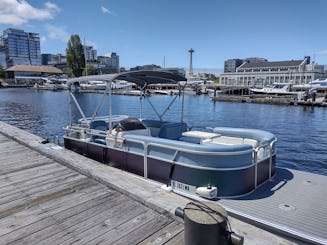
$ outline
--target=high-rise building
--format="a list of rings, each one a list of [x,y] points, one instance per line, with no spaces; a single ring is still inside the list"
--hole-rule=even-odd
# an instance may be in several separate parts
[[[51,65],[55,66],[60,65],[68,63],[67,62],[66,56],[61,54],[43,54],[41,55],[42,59],[42,65]]]
[[[41,65],[40,39],[39,34],[35,33],[25,32],[23,30],[8,28],[3,33],[1,40],[6,56],[6,62],[8,68],[15,65]]]
[[[2,48],[0,44],[0,66],[3,68],[7,68],[6,61],[6,54],[4,50]]]
[[[92,48],[94,47],[90,46],[83,45],[83,48],[86,61],[93,61],[97,60],[97,51]]]

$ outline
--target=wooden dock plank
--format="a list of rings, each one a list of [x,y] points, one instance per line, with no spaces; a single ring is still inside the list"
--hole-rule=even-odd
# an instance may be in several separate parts
[[[31,224],[16,230],[1,237],[1,240],[8,242],[15,242],[15,244],[34,244],[38,242],[44,241],[49,238],[54,238],[52,243],[48,244],[57,244],[68,238],[73,237],[70,235],[72,226],[83,226],[89,218],[101,215],[107,210],[110,210],[111,206],[110,200],[114,199],[118,201],[124,201],[123,197],[117,192],[108,192],[108,193],[85,202],[79,203],[75,206],[68,209],[35,222]],[[117,206],[117,205],[112,205],[112,207]]]
[[[138,229],[147,223],[159,216],[154,210],[147,209],[147,210],[140,212],[136,215],[133,213],[128,216],[121,221],[114,223],[110,220],[108,220],[110,227],[108,230],[104,230],[98,231],[100,227],[99,225],[92,228],[93,233],[88,236],[84,236],[81,240],[77,240],[72,243],[73,244],[89,243],[96,244],[112,244],[117,241],[123,237],[128,235],[134,230]],[[129,240],[130,244],[136,244],[130,241]],[[69,244],[68,242],[63,244]],[[162,219],[165,221],[165,218]]]
[[[162,229],[161,229],[146,239],[138,243],[140,245],[158,245],[165,244],[171,240],[179,234],[184,230],[184,224],[181,223],[176,221],[174,221],[170,223]]]
[[[25,189],[34,188],[35,185],[46,184],[51,182],[60,181],[62,177],[63,178],[68,178],[72,176],[78,175],[78,174],[67,169],[64,169],[64,170],[53,172],[49,174],[40,176],[41,177],[36,178],[32,178],[23,182],[18,182],[14,184],[6,185],[0,187],[0,199],[7,196],[20,191],[24,191]]]
[[[89,184],[89,180],[85,176],[77,175],[73,177],[68,179],[66,178],[61,181],[53,182],[46,184],[41,183],[37,186],[26,190],[22,190],[18,192],[15,192],[11,195],[5,197],[0,200],[0,212],[14,208],[18,206],[24,206],[28,203],[33,202],[45,196],[50,196],[56,193],[62,192],[63,190],[80,185],[87,181]]]
[[[42,244],[51,244],[55,242],[62,244],[70,244],[74,242],[83,243],[84,240],[89,240],[114,228],[118,225],[141,213],[145,212],[148,209],[139,204],[135,204],[135,202],[121,195],[113,199],[107,200],[103,205],[94,209],[94,213],[87,210],[87,217],[84,217],[84,212],[68,219],[66,218],[60,225],[66,229],[63,232],[55,234],[51,236],[46,239],[41,240]]]
[[[50,159],[28,159],[22,163],[19,164],[15,163],[5,163],[7,164],[3,166],[0,166],[0,174],[6,174],[19,171],[26,169],[33,168],[53,163]]]
[[[68,169],[59,164],[49,160],[48,164],[43,164],[45,165],[38,166],[31,168],[25,169],[24,167],[21,172],[20,170],[10,173],[1,175],[0,178],[0,186],[2,186],[19,182],[23,182],[30,179],[31,177],[36,178],[40,176],[48,174],[53,172],[60,171],[66,169]]]
[[[144,237],[148,237],[152,235],[154,231],[155,232],[163,228],[172,222],[172,219],[164,215],[159,215],[161,216],[156,215],[151,219],[147,222],[143,224],[139,227],[135,227],[133,223],[131,227],[130,225],[131,222],[126,223],[121,226],[122,227],[117,227],[118,229],[122,229],[127,233],[118,240],[114,242],[111,242],[111,240],[108,240],[108,236],[106,233],[105,238],[107,239],[99,243],[104,245],[109,243],[117,245],[133,244],[137,244],[145,239],[144,238]],[[112,239],[112,237],[109,238]]]
[[[184,230],[183,230],[171,239],[166,242],[165,244],[170,245],[184,245]],[[255,243],[258,244],[260,243]],[[246,242],[245,244],[247,244]],[[249,242],[248,244],[250,244]]]
[[[124,244],[144,241],[148,238],[154,239],[158,236],[167,236],[170,227],[177,227],[171,217],[159,213],[128,197],[78,173],[42,155],[35,151],[0,134],[0,244],[54,244],[91,243],[98,242]]]
[[[82,203],[95,198],[103,195],[108,192],[107,188],[103,188],[103,186],[96,186],[98,185],[87,188],[80,190],[76,189],[64,190],[67,192],[57,193],[62,195],[56,195],[45,197],[38,202],[31,203],[27,208],[27,206],[23,208],[19,207],[15,210],[12,210],[12,212],[5,215],[0,220],[0,237],[3,235],[25,226],[29,225],[37,221],[60,212],[64,210],[68,209],[77,205],[77,203]]]

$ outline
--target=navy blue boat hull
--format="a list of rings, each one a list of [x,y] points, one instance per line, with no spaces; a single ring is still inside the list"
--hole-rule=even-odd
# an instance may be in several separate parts
[[[208,169],[185,164],[172,164],[171,162],[160,159],[156,159],[150,156],[146,158],[147,168],[146,177],[153,180],[166,184],[173,184],[172,188],[188,193],[191,188],[213,186],[218,187],[218,197],[230,197],[243,195],[252,191],[257,187],[272,177],[275,173],[275,165],[276,157],[274,154],[271,159],[267,158],[256,165],[252,165],[239,168],[230,168]],[[73,151],[110,166],[121,169],[140,176],[145,176],[144,167],[145,160],[143,155],[124,151],[120,149],[110,148],[104,145],[87,142],[83,142],[72,138],[65,137],[64,143],[66,148]]]

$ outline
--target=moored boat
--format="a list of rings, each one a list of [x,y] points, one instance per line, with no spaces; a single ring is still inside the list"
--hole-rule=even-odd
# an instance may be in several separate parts
[[[76,123],[70,122],[65,129],[66,133],[64,140],[65,147],[72,150],[109,165],[165,184],[167,188],[184,195],[204,197],[210,199],[221,197],[235,197],[249,193],[268,180],[274,175],[276,155],[275,147],[276,139],[274,135],[266,131],[250,129],[218,127],[195,130],[183,120],[184,99],[181,99],[181,119],[174,121],[167,121],[162,118],[176,100],[178,94],[161,114],[156,110],[157,120],[143,118],[141,108],[139,119],[130,117],[126,115],[111,115],[111,108],[107,117],[96,117],[101,104],[96,109],[92,117],[86,117],[74,95],[70,91],[70,98],[72,98],[81,114],[82,118]],[[116,80],[123,80],[137,84],[141,91],[141,96],[152,105],[149,97],[142,96],[142,91],[146,90],[147,85],[161,82],[178,84],[186,78],[168,72],[158,71],[136,71],[118,74],[102,75],[95,78],[107,81],[107,87],[103,96],[111,96],[111,84]],[[78,80],[94,79],[94,76],[71,79],[72,84]]]
[[[270,86],[266,86],[262,88],[250,88],[250,92],[260,94],[265,94],[282,95],[298,95],[299,93],[300,92],[292,91],[292,84],[290,83],[275,83]]]

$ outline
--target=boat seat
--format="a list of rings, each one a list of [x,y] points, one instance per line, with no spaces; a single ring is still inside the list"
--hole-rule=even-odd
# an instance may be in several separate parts
[[[166,123],[161,126],[157,137],[162,138],[176,140],[180,139],[182,135],[183,132],[187,131],[187,124],[185,123],[180,122],[176,123]]]
[[[105,131],[109,130],[108,124],[104,121],[100,120],[95,120],[97,121],[92,121],[90,124],[90,129],[98,130],[101,131]],[[94,135],[92,135],[91,138],[91,142],[94,142],[100,144],[106,144],[105,137]]]
[[[169,122],[157,120],[142,120],[142,124],[147,128],[150,129],[151,135],[151,136],[156,137],[158,137],[160,129],[163,124],[167,123]]]
[[[190,143],[199,144],[201,143],[201,139],[199,138],[187,136],[181,136],[179,139],[179,141],[187,142]]]
[[[225,136],[221,136],[216,138],[215,138],[211,141],[214,143],[229,145],[247,144],[253,146],[251,147],[256,148],[258,145],[258,141],[254,139],[245,138],[237,137]]]
[[[90,124],[90,129],[101,130],[101,131],[105,131],[109,129],[108,125],[105,121],[101,120],[95,120],[97,121],[92,121]]]

